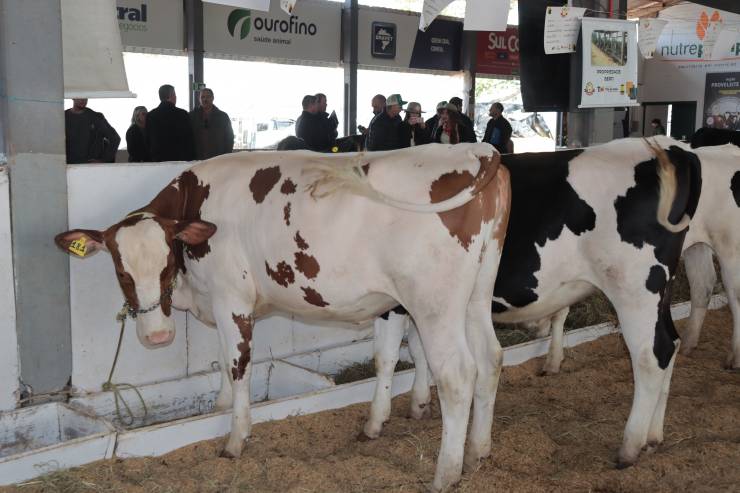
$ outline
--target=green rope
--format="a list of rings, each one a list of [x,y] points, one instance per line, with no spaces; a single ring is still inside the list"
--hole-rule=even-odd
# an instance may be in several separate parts
[[[133,424],[136,418],[129,405],[123,397],[122,391],[127,390],[133,390],[136,394],[142,405],[145,414],[140,418],[143,420],[148,416],[148,409],[142,395],[136,386],[126,383],[113,383],[112,379],[119,355],[122,343],[127,315],[127,307],[126,306],[116,315],[116,320],[121,323],[121,327],[117,346],[112,366],[107,380],[102,386],[102,391],[113,391],[116,415],[119,421],[125,426],[129,426]],[[128,418],[124,418],[121,411],[121,403],[125,409]]]

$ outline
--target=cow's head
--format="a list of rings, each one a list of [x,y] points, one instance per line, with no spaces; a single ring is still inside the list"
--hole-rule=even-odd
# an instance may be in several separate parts
[[[86,258],[102,250],[109,252],[112,257],[118,281],[125,298],[128,313],[136,318],[137,334],[141,343],[148,348],[164,346],[172,342],[175,335],[175,325],[172,316],[172,296],[178,272],[178,265],[182,250],[180,242],[193,246],[207,241],[216,231],[216,225],[205,221],[178,221],[145,214],[136,213],[103,231],[77,229],[58,234],[54,240],[60,248],[75,256]]]

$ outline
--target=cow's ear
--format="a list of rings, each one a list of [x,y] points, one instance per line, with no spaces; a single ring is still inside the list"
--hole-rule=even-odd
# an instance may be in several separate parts
[[[206,241],[216,232],[217,228],[215,224],[205,221],[195,220],[193,221],[184,221],[178,222],[175,228],[175,237],[187,244],[192,245],[197,245]]]
[[[91,230],[75,229],[56,235],[55,242],[59,248],[74,256],[85,258],[93,255],[99,251],[108,251],[104,241],[103,233],[96,230]]]

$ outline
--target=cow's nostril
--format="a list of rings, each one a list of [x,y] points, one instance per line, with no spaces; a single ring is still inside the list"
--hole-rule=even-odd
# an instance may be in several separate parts
[[[161,331],[153,332],[147,335],[147,340],[152,344],[156,345],[165,343],[170,342],[173,336],[173,332],[168,330],[163,330]]]

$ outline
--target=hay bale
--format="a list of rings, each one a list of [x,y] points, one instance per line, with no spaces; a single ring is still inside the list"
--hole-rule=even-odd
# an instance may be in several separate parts
[[[374,359],[367,359],[364,361],[351,364],[343,368],[337,373],[331,376],[336,384],[339,385],[371,378],[376,376],[376,372]],[[396,372],[414,368],[414,364],[406,361],[398,361],[394,370]]]

